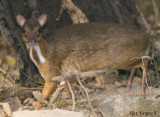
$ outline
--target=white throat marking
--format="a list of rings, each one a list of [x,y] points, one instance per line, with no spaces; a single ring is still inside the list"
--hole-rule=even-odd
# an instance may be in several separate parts
[[[45,63],[46,61],[46,60],[43,56],[40,49],[39,45],[37,45],[33,46],[33,47],[37,54],[41,63]]]
[[[30,57],[34,64],[37,66],[37,61],[34,59],[33,54],[33,48],[35,50],[39,59],[41,63],[45,63],[46,61],[46,60],[43,56],[40,49],[39,45],[36,45],[32,47],[27,45],[27,48],[31,49],[29,51],[29,53]]]

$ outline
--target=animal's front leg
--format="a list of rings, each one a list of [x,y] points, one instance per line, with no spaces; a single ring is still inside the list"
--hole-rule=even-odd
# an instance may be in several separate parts
[[[59,76],[59,72],[55,72],[57,71],[55,69],[51,69],[50,66],[50,62],[49,64],[47,60],[46,63],[40,64],[38,65],[38,69],[41,75],[44,77],[45,81],[44,87],[42,91],[42,95],[44,96],[44,100],[45,98],[46,100],[52,91],[58,84],[57,82],[52,82],[51,79],[52,78],[55,76]],[[40,109],[42,105],[40,102],[37,102],[34,108],[36,110]]]
[[[55,87],[56,87],[58,83],[56,82],[45,81],[45,83],[44,87],[42,91],[42,95],[44,96],[44,99],[47,99],[50,94]],[[37,100],[35,107],[34,108],[35,110],[39,110],[42,106],[42,104],[38,101]]]

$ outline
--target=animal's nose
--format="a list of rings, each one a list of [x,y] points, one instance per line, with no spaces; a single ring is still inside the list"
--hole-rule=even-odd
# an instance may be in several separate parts
[[[34,37],[31,37],[28,42],[31,43],[36,43],[36,41]]]

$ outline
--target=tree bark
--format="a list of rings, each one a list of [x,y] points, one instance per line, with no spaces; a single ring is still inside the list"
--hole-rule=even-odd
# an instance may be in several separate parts
[[[36,67],[32,62],[29,57],[27,53],[26,48],[22,41],[21,36],[21,32],[19,27],[17,24],[15,19],[16,15],[20,14],[24,16],[26,18],[30,18],[32,13],[32,11],[36,10],[40,12],[40,14],[44,13],[48,15],[48,19],[46,24],[43,30],[43,34],[47,39],[47,32],[60,28],[64,26],[71,25],[72,21],[66,9],[63,13],[59,21],[56,21],[57,16],[59,15],[59,11],[61,6],[61,1],[59,0],[1,0],[0,3],[0,29],[3,37],[17,53],[21,59],[24,65],[24,67],[21,71],[21,80],[28,85],[31,84],[32,80],[35,80],[35,76],[37,76],[38,72],[38,71]],[[136,0],[72,0],[75,5],[82,10],[82,12],[86,15],[90,22],[112,22],[117,23],[126,24],[138,27],[140,29],[146,32],[150,32],[146,22],[137,5],[135,1]]]

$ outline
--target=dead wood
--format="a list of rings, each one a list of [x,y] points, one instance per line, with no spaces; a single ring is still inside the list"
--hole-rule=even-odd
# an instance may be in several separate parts
[[[0,99],[3,99],[15,96],[20,97],[26,96],[24,97],[26,98],[27,97],[31,97],[32,96],[32,92],[36,90],[40,90],[43,88],[30,88],[22,87],[16,86],[18,87],[11,87],[5,90],[2,94],[2,95]]]

